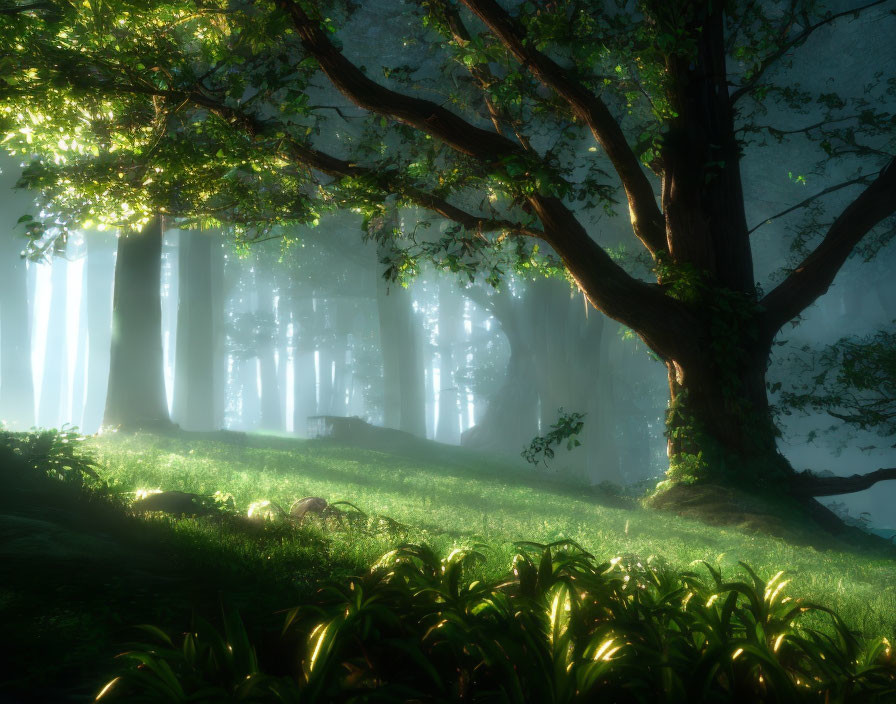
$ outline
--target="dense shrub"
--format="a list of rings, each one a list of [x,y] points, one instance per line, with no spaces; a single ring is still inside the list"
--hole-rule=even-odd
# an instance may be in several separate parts
[[[94,456],[83,446],[82,437],[75,428],[49,429],[33,429],[27,432],[13,432],[0,428],[0,472],[8,477],[22,482],[34,477],[49,477],[79,487],[87,483],[96,486],[100,484]],[[9,477],[12,472],[18,473],[16,477]],[[33,470],[33,475],[21,474]]]
[[[684,701],[885,702],[896,698],[896,663],[887,640],[861,641],[831,610],[786,597],[783,571],[764,581],[745,564],[741,573],[729,580],[708,564],[705,573],[678,572],[657,561],[617,558],[603,563],[568,541],[549,545],[521,544],[507,579],[495,584],[475,580],[477,563],[484,558],[478,550],[456,550],[442,560],[428,546],[404,545],[384,556],[367,575],[321,589],[315,602],[289,611],[283,632],[299,645],[297,678],[266,676],[237,616],[227,615],[222,633],[201,622],[176,643],[159,630],[150,628],[160,645],[135,645],[123,658],[132,664],[102,690],[100,698],[139,701],[271,701],[290,702],[407,701],[546,702],[680,702]],[[818,616],[830,619],[830,628],[818,629]]]

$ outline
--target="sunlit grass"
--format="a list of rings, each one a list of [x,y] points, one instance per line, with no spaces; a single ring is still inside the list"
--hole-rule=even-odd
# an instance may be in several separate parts
[[[675,568],[686,568],[701,560],[733,572],[739,560],[748,563],[766,578],[785,569],[789,593],[835,608],[849,625],[869,635],[896,636],[896,560],[793,545],[781,539],[712,526],[658,512],[601,505],[591,493],[529,480],[514,468],[470,452],[434,445],[432,451],[389,453],[336,445],[327,441],[289,441],[272,438],[251,439],[244,445],[206,440],[187,442],[178,437],[112,435],[90,440],[106,476],[116,491],[177,490],[212,496],[217,490],[231,494],[243,512],[254,502],[268,500],[287,508],[296,499],[308,496],[350,501],[368,513],[386,515],[409,527],[402,536],[334,531],[321,545],[301,545],[301,538],[258,541],[233,533],[221,538],[215,559],[236,561],[248,567],[263,561],[286,571],[299,554],[305,563],[316,555],[342,570],[365,568],[401,540],[427,543],[447,554],[454,545],[488,543],[483,575],[493,578],[500,576],[514,553],[513,542],[523,540],[546,542],[570,538],[603,559],[619,555],[660,556]],[[180,539],[212,544],[215,527],[207,522],[183,520],[176,525]]]

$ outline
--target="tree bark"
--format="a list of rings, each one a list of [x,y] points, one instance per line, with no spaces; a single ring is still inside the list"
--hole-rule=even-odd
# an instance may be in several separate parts
[[[667,363],[670,394],[670,402],[667,420],[668,454],[670,458],[670,478],[674,480],[714,479],[731,483],[764,483],[782,481],[794,471],[777,450],[777,431],[772,421],[768,404],[765,377],[767,362],[765,355],[738,359],[717,351],[700,364],[686,367],[674,361]]]
[[[103,424],[129,431],[141,429],[166,429],[171,427],[165,388],[161,327],[161,301],[160,290],[162,235],[162,218],[155,215],[140,233],[131,233],[119,236],[113,299],[111,358],[106,406]]]

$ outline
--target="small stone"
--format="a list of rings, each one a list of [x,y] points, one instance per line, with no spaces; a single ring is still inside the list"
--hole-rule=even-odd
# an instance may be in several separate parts
[[[301,521],[309,514],[323,515],[327,510],[328,504],[325,499],[318,497],[305,497],[294,502],[290,508],[289,514],[291,518]]]
[[[132,510],[140,512],[158,511],[178,515],[203,515],[210,511],[199,502],[200,498],[197,494],[178,491],[164,491],[158,493],[154,493],[136,501],[132,505]]]

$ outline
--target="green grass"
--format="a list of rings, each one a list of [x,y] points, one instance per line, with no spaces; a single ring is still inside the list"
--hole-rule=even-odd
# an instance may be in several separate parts
[[[293,583],[296,599],[321,576],[339,577],[364,570],[398,542],[426,543],[445,554],[454,546],[487,543],[486,560],[480,568],[486,578],[498,578],[506,569],[518,540],[549,542],[570,538],[601,559],[634,555],[644,559],[659,555],[673,568],[685,569],[702,560],[731,573],[742,560],[767,579],[783,568],[791,580],[787,590],[791,595],[822,603],[838,612],[848,625],[869,636],[896,636],[896,560],[837,549],[822,550],[800,546],[762,534],[747,534],[735,528],[721,528],[655,511],[607,505],[590,491],[548,483],[502,462],[454,447],[418,444],[388,452],[337,445],[329,441],[302,441],[252,435],[243,443],[217,441],[212,435],[186,442],[185,436],[112,435],[91,439],[88,444],[98,454],[102,474],[119,493],[145,489],[180,490],[210,495],[217,491],[231,493],[242,510],[254,501],[268,499],[287,508],[294,499],[312,495],[353,502],[367,513],[385,515],[408,526],[403,534],[334,531],[324,536],[314,532],[268,532],[260,537],[225,529],[208,519],[172,522],[178,546],[219,571],[231,563],[235,582],[240,574],[258,572]]]

